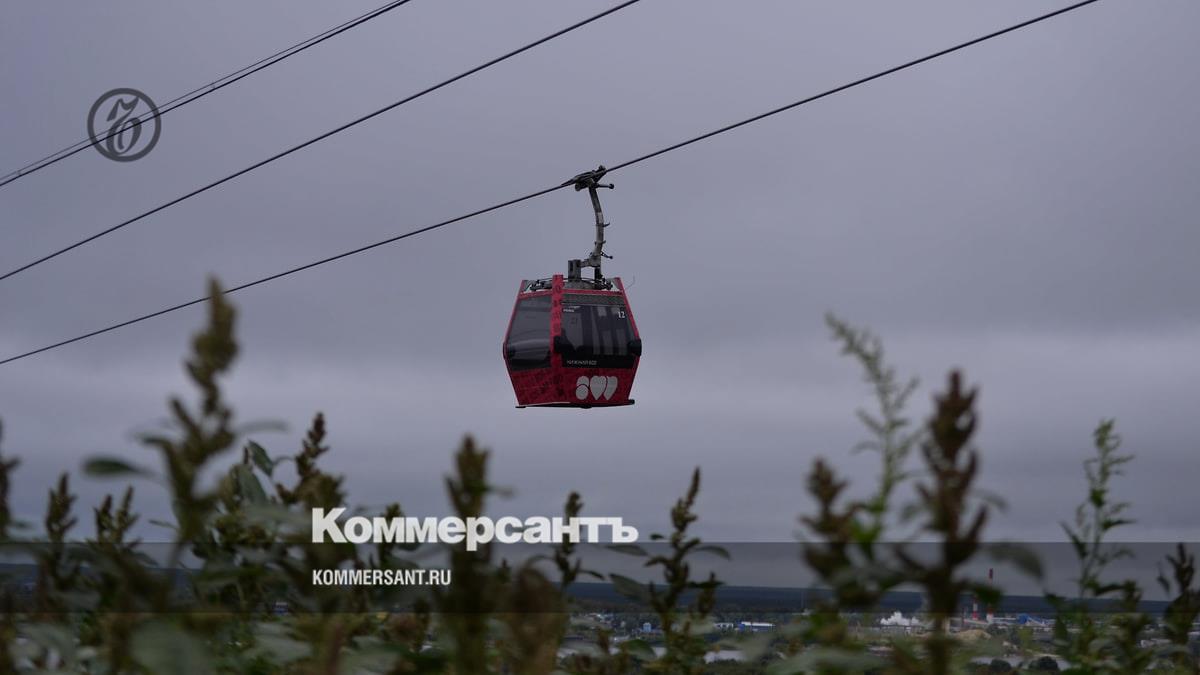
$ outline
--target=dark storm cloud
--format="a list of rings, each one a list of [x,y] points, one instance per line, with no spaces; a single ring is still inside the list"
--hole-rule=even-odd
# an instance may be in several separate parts
[[[495,451],[497,481],[518,489],[496,512],[555,513],[569,489],[583,491],[589,513],[622,515],[647,531],[660,525],[694,464],[706,471],[701,507],[705,532],[722,539],[787,540],[804,508],[803,476],[815,455],[830,456],[866,490],[872,458],[847,452],[863,436],[852,414],[868,393],[828,339],[821,315],[829,308],[886,336],[894,362],[925,382],[912,410],[919,418],[951,365],[982,383],[984,482],[1011,504],[995,525],[995,536],[1052,540],[1083,490],[1079,467],[1098,419],[1115,415],[1137,460],[1118,489],[1135,504],[1145,538],[1197,538],[1190,485],[1196,447],[1189,431],[1199,375],[1197,176],[1195,4],[1169,0],[1148,4],[1107,2],[611,175],[618,189],[605,195],[613,273],[625,278],[647,349],[630,410],[517,411],[499,356],[499,343],[519,279],[552,274],[591,245],[586,199],[565,191],[237,295],[244,354],[229,388],[243,418],[285,419],[291,432],[259,439],[276,453],[291,452],[313,411],[327,412],[336,451],[329,457],[363,503],[401,500],[409,513],[443,513],[440,480],[461,433],[472,432]],[[1046,3],[732,3],[649,0],[0,284],[0,351],[6,356],[196,296],[210,273],[233,285],[544,187],[600,163],[614,163],[1044,11]],[[89,151],[1,189],[0,262],[5,270],[597,11],[601,3],[418,1],[166,117],[160,145],[143,160],[119,166]],[[103,5],[11,4],[0,23],[4,170],[77,139],[90,103],[109,87],[134,85],[161,101],[370,8],[369,3],[176,6],[132,2]],[[23,455],[19,510],[36,515],[49,480],[96,450],[150,460],[128,437],[163,415],[163,394],[187,391],[178,360],[204,312],[196,308],[9,365],[0,370],[0,402],[8,451]],[[147,488],[147,508],[166,508]]]

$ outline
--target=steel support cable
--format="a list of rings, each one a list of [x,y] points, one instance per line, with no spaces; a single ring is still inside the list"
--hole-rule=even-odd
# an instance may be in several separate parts
[[[351,250],[315,261],[281,272],[230,288],[224,289],[223,293],[229,294],[259,285],[309,269],[405,239],[461,221],[541,196],[565,187],[565,184],[541,190],[431,225],[417,229]],[[49,345],[15,356],[0,360],[1,365],[83,340],[205,302],[210,298],[206,296],[178,304],[164,309]]]
[[[714,130],[607,168],[609,172],[615,171],[735,129],[878,79],[1015,31],[1097,2],[1100,0],[1083,0],[1083,1],[947,48],[822,92]]]
[[[664,148],[615,165],[609,171],[621,169],[714,136],[824,97],[953,52],[1031,25],[1099,1],[1095,0],[1084,1],[940,51],[827,91]],[[476,211],[316,261],[225,290],[226,295],[382,246],[467,219],[548,194],[571,185],[571,181],[550,187]],[[182,309],[205,302],[208,298],[199,298],[69,339],[1,360],[2,365]]]
[[[264,58],[168,101],[159,110],[157,116],[161,117],[170,111],[199,99],[346,31],[407,3],[412,0],[394,0],[382,6]],[[47,167],[82,151],[94,142],[91,138],[87,138],[0,177],[0,187]],[[94,140],[102,142],[119,133],[116,129]],[[155,115],[147,115],[144,119],[152,119]]]
[[[102,237],[193,197],[334,135],[495,65],[641,1],[636,0],[627,1],[486,62],[427,88],[360,117],[203,186],[62,248],[0,275],[2,281]]]

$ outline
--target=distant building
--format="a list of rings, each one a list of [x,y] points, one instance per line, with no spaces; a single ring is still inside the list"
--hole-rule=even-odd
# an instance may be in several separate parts
[[[910,618],[904,617],[900,611],[896,611],[889,617],[885,617],[880,620],[880,626],[897,627],[902,627],[907,628],[921,625],[915,618]]]

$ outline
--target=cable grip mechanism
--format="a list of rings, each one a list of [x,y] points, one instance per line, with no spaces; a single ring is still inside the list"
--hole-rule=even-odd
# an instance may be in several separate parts
[[[597,169],[579,174],[561,184],[561,186],[573,185],[575,191],[588,190],[595,216],[595,238],[593,251],[584,259],[568,260],[568,281],[583,282],[581,271],[583,267],[591,267],[594,271],[592,282],[598,288],[611,288],[612,284],[603,277],[601,264],[604,258],[613,259],[603,251],[605,242],[604,229],[610,224],[605,222],[598,194],[599,188],[614,189],[614,184],[599,183],[608,170],[601,164]]]

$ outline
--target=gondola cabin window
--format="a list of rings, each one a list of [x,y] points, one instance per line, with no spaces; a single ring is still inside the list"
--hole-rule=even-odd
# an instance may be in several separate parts
[[[523,299],[518,302],[513,318],[508,342],[506,346],[506,356],[512,370],[524,370],[549,367],[550,363],[550,320],[551,298],[548,294]]]
[[[567,293],[563,297],[562,312],[562,333],[570,347],[569,351],[563,355],[563,365],[569,367],[629,368],[633,365],[634,356],[631,351],[631,342],[635,338],[623,297],[615,294],[610,295]]]

